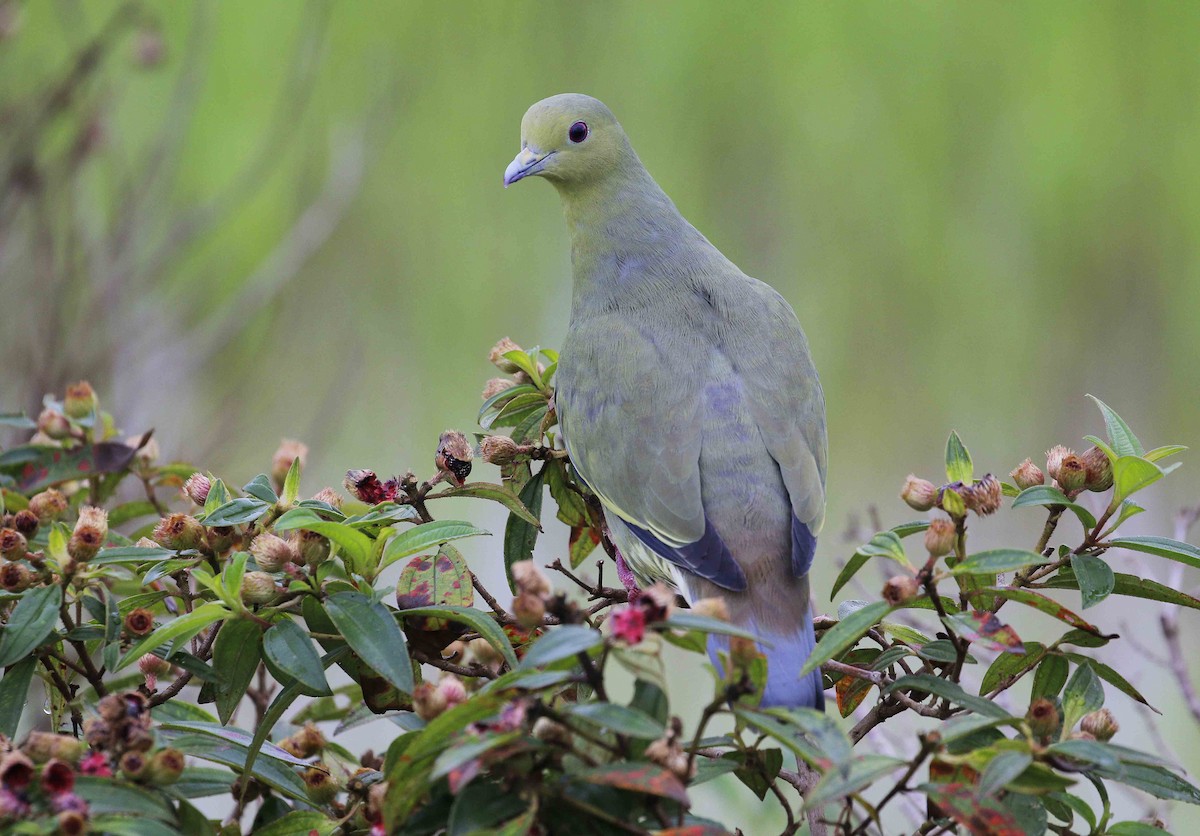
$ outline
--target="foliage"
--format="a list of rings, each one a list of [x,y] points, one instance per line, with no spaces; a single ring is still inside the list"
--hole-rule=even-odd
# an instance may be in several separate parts
[[[86,382],[70,387],[63,402],[48,398],[36,421],[8,413],[4,423],[37,432],[30,441],[0,454],[3,513],[0,678],[0,819],[15,832],[258,833],[724,833],[723,826],[690,813],[690,789],[727,773],[786,811],[786,831],[889,832],[897,798],[925,796],[929,830],[981,833],[1162,833],[1154,824],[1113,821],[1107,788],[1120,783],[1161,799],[1199,803],[1200,791],[1162,758],[1113,741],[1118,726],[1103,704],[1115,692],[1145,705],[1147,699],[1110,663],[1112,635],[1049,595],[1053,589],[1078,589],[1084,610],[1110,595],[1133,595],[1197,610],[1200,601],[1167,586],[1140,584],[1112,567],[1122,549],[1200,567],[1200,549],[1168,538],[1119,536],[1120,526],[1140,510],[1131,497],[1175,468],[1162,462],[1183,448],[1146,449],[1116,413],[1098,400],[1108,436],[1082,455],[1058,446],[1047,455],[1051,479],[1029,461],[1012,472],[1013,485],[975,474],[975,463],[957,433],[947,443],[945,485],[910,477],[902,497],[934,517],[881,531],[846,563],[838,589],[877,556],[894,568],[879,601],[846,601],[835,619],[818,618],[819,643],[799,675],[821,666],[838,715],[859,717],[847,730],[833,712],[760,707],[766,662],[752,637],[727,621],[723,602],[709,599],[684,609],[666,588],[628,589],[590,580],[580,568],[598,546],[613,555],[597,502],[575,475],[557,433],[552,393],[557,354],[501,341],[490,358],[507,376],[488,381],[476,444],[452,431],[439,438],[432,479],[348,471],[349,502],[330,488],[302,500],[303,444],[284,442],[270,468],[239,488],[181,463],[159,464],[149,432],[126,443]],[[430,509],[446,496],[500,503],[510,515],[499,543],[514,599],[507,607],[473,575],[454,542],[490,534],[467,521],[435,519]],[[711,697],[691,728],[671,713],[661,651],[670,643],[711,672]],[[1036,547],[969,551],[968,523],[999,512],[1006,496],[1015,515],[1045,515]],[[544,488],[571,536],[552,566],[568,592],[558,591],[530,557],[541,532]],[[349,751],[335,741],[339,732],[382,717],[400,730],[383,754]],[[937,721],[892,755],[873,749],[873,730],[904,712]],[[1058,621],[1062,633],[1051,642],[1024,641],[1011,620],[1026,608]],[[23,701],[35,700],[44,688],[50,731],[31,731],[15,746]],[[500,468],[500,482],[468,481],[475,455]],[[225,820],[210,822],[195,800],[223,795]],[[704,659],[706,634],[728,638],[717,667]],[[636,681],[631,701],[610,699],[614,676]],[[1058,536],[1067,511],[1083,525],[1077,543]],[[1007,693],[1022,679],[1032,683],[1028,708]],[[1087,491],[1109,497],[1098,516],[1081,499]],[[191,510],[171,512],[162,496],[172,493]],[[991,659],[976,688],[968,671]],[[709,731],[719,717],[733,728],[724,735]]]

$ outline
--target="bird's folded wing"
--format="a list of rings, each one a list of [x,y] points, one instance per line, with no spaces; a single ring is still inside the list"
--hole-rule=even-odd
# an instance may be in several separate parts
[[[601,352],[590,350],[597,343],[580,334],[563,348],[566,361],[560,367],[556,399],[561,428],[573,465],[610,513],[615,513],[650,550],[681,568],[730,590],[744,590],[747,581],[740,567],[705,516],[700,484],[701,418],[700,390],[694,371],[689,374],[681,366],[696,362],[701,345],[671,343],[662,335],[632,324],[605,323],[603,339],[620,341],[623,364],[615,368],[602,362]]]

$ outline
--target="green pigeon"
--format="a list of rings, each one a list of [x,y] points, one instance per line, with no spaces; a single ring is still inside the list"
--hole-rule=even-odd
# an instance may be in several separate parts
[[[564,442],[574,469],[601,501],[614,543],[641,584],[662,580],[674,585],[689,602],[719,596],[725,599],[731,622],[759,636],[769,664],[763,705],[824,707],[820,673],[797,675],[815,646],[808,576],[824,514],[827,447],[823,394],[804,334],[791,306],[772,287],[746,275],[687,221],[645,168],[613,113],[600,101],[582,94],[559,94],[532,105],[521,122],[521,151],[504,172],[505,186],[534,175],[550,181],[559,192],[570,237],[573,274],[572,310],[556,375],[556,408]],[[713,637],[708,647],[715,664],[723,640]]]

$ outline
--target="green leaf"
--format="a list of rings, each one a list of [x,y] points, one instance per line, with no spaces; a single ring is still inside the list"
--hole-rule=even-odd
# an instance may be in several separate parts
[[[1115,751],[1103,743],[1095,740],[1073,739],[1068,739],[1053,744],[1047,747],[1047,752],[1071,758],[1075,760],[1112,769],[1119,769],[1120,764],[1118,756]]]
[[[382,603],[373,603],[361,593],[346,591],[333,594],[326,601],[325,609],[350,648],[367,664],[403,693],[411,694],[413,686],[413,675],[404,635],[389,610]]]
[[[1172,836],[1169,832],[1147,823],[1134,821],[1117,822],[1108,827],[1104,833],[1108,836]]]
[[[1177,590],[1154,581],[1123,573],[1114,573],[1115,585],[1112,593],[1121,595],[1174,604],[1193,609],[1200,609],[1200,600]],[[1078,583],[1072,571],[1063,570],[1045,580],[1047,588],[1058,589],[1078,589]]]
[[[805,801],[805,805],[811,805],[815,808],[856,793],[870,786],[884,776],[894,772],[904,765],[904,761],[894,758],[875,755],[862,755],[856,757],[845,767],[827,772],[818,783],[816,787]]]
[[[1034,676],[1031,694],[1031,701],[1041,698],[1054,699],[1060,692],[1066,683],[1069,673],[1069,664],[1066,658],[1060,655],[1048,655],[1041,661]]]
[[[1082,598],[1082,608],[1086,609],[1099,603],[1111,594],[1115,585],[1115,579],[1113,571],[1105,561],[1095,556],[1079,554],[1073,554],[1070,560],[1071,566],[1077,580]]]
[[[366,535],[346,524],[325,520],[310,508],[293,508],[276,520],[273,527],[276,532],[298,529],[311,531],[325,537],[337,546],[349,572],[361,574],[368,571],[371,563],[373,543]]]
[[[1114,410],[1094,396],[1089,394],[1088,397],[1094,401],[1101,411],[1105,421],[1107,434],[1112,448],[1118,456],[1141,456],[1145,453],[1142,445],[1127,425]]]
[[[134,644],[117,663],[116,670],[121,669],[162,645],[180,638],[193,636],[215,622],[226,618],[231,614],[221,603],[209,602],[198,607],[190,613],[177,617]]]
[[[210,527],[221,526],[230,526],[254,521],[266,514],[272,504],[253,497],[240,497],[231,500],[206,514],[202,520],[203,524]]]
[[[1152,462],[1156,462],[1164,458],[1187,451],[1189,447],[1178,445],[1167,445],[1155,449],[1145,453],[1143,457],[1147,460]]]
[[[442,606],[431,606],[402,610],[398,614],[401,619],[412,617],[434,617],[458,622],[466,625],[478,633],[503,655],[509,668],[513,669],[517,667],[518,661],[509,641],[502,630],[492,618],[477,609]]]
[[[947,442],[945,458],[947,478],[950,483],[961,482],[970,486],[973,476],[973,464],[969,453],[956,432],[952,430]]]
[[[1114,669],[1103,663],[1081,654],[1067,652],[1063,655],[1080,665],[1085,665],[1093,669],[1097,676],[1134,700],[1146,706],[1156,713],[1162,713],[1151,705],[1139,691]]]
[[[1090,530],[1096,527],[1096,520],[1090,511],[1077,503],[1071,501],[1057,488],[1047,485],[1037,485],[1024,490],[1012,503],[1013,508],[1040,506],[1045,507],[1064,507],[1072,511],[1079,519],[1086,529]]]
[[[114,780],[78,774],[73,791],[88,802],[91,815],[118,814],[130,814],[166,822],[174,822],[174,812],[162,794]]]
[[[655,739],[664,735],[664,726],[644,713],[633,708],[609,702],[597,701],[598,702],[576,703],[564,709],[564,713],[569,717],[579,718],[613,733],[644,739]]]
[[[1021,774],[1033,762],[1033,758],[1028,752],[1018,751],[1002,751],[990,760],[982,773],[978,786],[978,791],[980,795],[985,797],[992,796]]]
[[[135,519],[146,516],[157,515],[158,511],[154,504],[146,500],[138,500],[119,504],[108,513],[108,523],[111,528],[115,528]]]
[[[888,685],[883,691],[885,695],[897,690],[909,689],[933,694],[984,716],[999,719],[1008,719],[1010,716],[1006,710],[994,702],[968,693],[959,684],[928,674],[918,674],[900,678]]]
[[[489,532],[466,522],[437,520],[413,527],[394,536],[385,547],[379,569],[383,569],[400,559],[411,556],[444,543],[472,536],[491,536]]]
[[[308,836],[329,836],[339,830],[339,822],[333,820],[324,814],[313,811],[293,811],[263,826],[254,828],[254,836],[295,836],[302,833]]]
[[[752,710],[740,707],[734,709],[735,716],[780,743],[810,764],[827,768],[831,763],[839,767],[850,762],[853,752],[851,741],[835,720],[822,712],[807,708]]]
[[[271,626],[263,636],[263,653],[270,664],[303,687],[303,692],[310,696],[326,695],[331,693],[320,658],[308,633],[289,617]]]
[[[1161,799],[1184,801],[1193,804],[1200,804],[1200,790],[1184,779],[1164,767],[1124,762],[1117,771],[1097,767],[1096,774],[1104,778],[1116,781],[1141,790]]]
[[[297,456],[292,462],[286,475],[283,487],[283,491],[281,499],[284,506],[292,506],[297,502],[299,495],[301,468],[301,459]]]
[[[925,530],[929,527],[928,521],[916,521],[898,525],[887,531],[878,533],[866,544],[859,547],[843,568],[835,582],[830,595],[831,600],[872,556],[879,556],[894,560],[904,566],[912,568],[900,539]]]
[[[238,728],[210,722],[166,720],[161,722],[161,728],[197,733],[218,739],[248,749],[255,738],[254,734]],[[261,744],[261,754],[278,761],[296,766],[307,767],[308,762],[269,742]]]
[[[1146,487],[1162,478],[1165,474],[1164,470],[1157,465],[1143,458],[1132,456],[1122,456],[1113,463],[1114,502],[1120,502]]]
[[[262,629],[255,623],[245,618],[234,618],[223,624],[217,634],[213,647],[213,667],[221,673],[221,679],[212,685],[219,720],[223,724],[228,724],[234,712],[244,697],[258,668],[261,659]]]
[[[28,692],[37,662],[37,657],[30,655],[8,667],[0,681],[0,734],[10,739],[15,738],[25,705]]]
[[[1079,664],[1068,682],[1062,698],[1064,734],[1070,731],[1083,716],[1102,707],[1104,700],[1104,692],[1099,678],[1091,666],[1086,664]]]
[[[513,514],[532,525],[540,526],[538,519],[525,506],[514,492],[506,486],[482,482],[465,483],[459,487],[453,487],[427,496],[425,501],[443,497],[462,497],[487,499],[500,503]]]
[[[540,527],[531,524],[514,514],[510,514],[505,529],[503,548],[506,574],[511,592],[517,592],[511,568],[514,563],[531,559]],[[543,484],[548,469],[544,465],[541,470],[530,478],[520,490],[519,498],[535,518],[540,519],[543,497]]]
[[[1088,622],[1050,597],[1029,589],[1009,587],[990,587],[973,592],[971,597],[985,599],[991,596],[1019,603],[1037,610],[1075,628],[1107,638],[1096,626]]]
[[[796,677],[802,678],[853,645],[892,609],[886,602],[874,602],[852,613],[825,632]]]
[[[56,585],[32,588],[24,592],[9,617],[0,636],[0,667],[8,667],[28,656],[51,634],[59,618],[59,610],[62,600],[62,588]]]
[[[589,650],[604,641],[601,634],[595,629],[581,625],[564,625],[550,629],[547,633],[532,644],[521,661],[519,667],[527,669],[541,667]]]
[[[1033,565],[1044,565],[1050,560],[1034,552],[1017,549],[994,549],[969,556],[950,570],[952,575],[968,575],[972,574],[991,575],[1001,572],[1011,571]]]
[[[992,691],[1004,680],[1020,676],[1039,663],[1044,656],[1045,650],[1044,645],[1036,642],[1026,642],[1024,654],[1016,654],[1008,652],[1003,652],[998,655],[985,674],[979,688],[979,695],[985,695]]]
[[[158,547],[123,546],[102,549],[98,552],[97,556],[88,562],[89,566],[116,564],[140,564],[159,561],[177,556],[177,551]]]
[[[255,476],[252,480],[243,487],[243,492],[264,502],[270,505],[275,504],[280,500],[273,487],[270,479],[266,474],[260,473]]]
[[[1133,536],[1111,539],[1105,545],[1110,548],[1121,548],[1167,558],[1195,568],[1200,568],[1200,549],[1189,543],[1158,536]]]
[[[190,756],[230,766],[238,771],[246,770],[248,747],[207,734],[171,730],[160,727],[156,734],[164,745],[174,746]],[[264,761],[252,764],[249,770],[254,777],[287,797],[309,803],[304,785],[291,766],[273,758],[269,758]],[[114,786],[115,782],[105,781],[105,786]]]

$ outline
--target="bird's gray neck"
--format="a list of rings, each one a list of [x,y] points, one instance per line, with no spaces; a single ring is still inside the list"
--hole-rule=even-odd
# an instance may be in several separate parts
[[[686,275],[697,252],[711,246],[683,217],[635,156],[633,162],[591,183],[559,187],[570,238],[574,281],[572,317],[626,305],[635,305],[667,290],[672,275]]]

